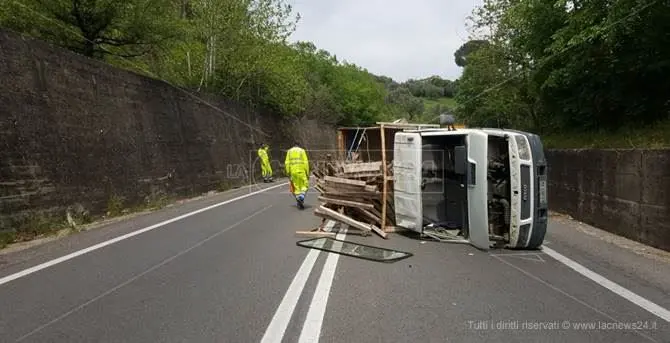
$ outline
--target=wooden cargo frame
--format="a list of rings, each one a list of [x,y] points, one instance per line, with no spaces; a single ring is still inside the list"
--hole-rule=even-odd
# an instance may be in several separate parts
[[[392,179],[389,174],[387,166],[389,162],[393,162],[393,148],[395,133],[407,130],[413,130],[427,128],[440,128],[440,125],[436,124],[397,123],[391,122],[376,122],[377,126],[361,127],[342,127],[338,129],[337,137],[338,153],[338,159],[345,160],[349,158],[348,154],[351,146],[348,142],[356,143],[356,140],[361,139],[359,135],[366,134],[368,138],[364,147],[362,145],[358,150],[362,161],[366,162],[377,161],[382,161],[382,167],[383,179],[382,188],[382,223],[381,227],[384,232],[393,232],[397,228],[386,225],[387,218],[388,188],[388,184]]]

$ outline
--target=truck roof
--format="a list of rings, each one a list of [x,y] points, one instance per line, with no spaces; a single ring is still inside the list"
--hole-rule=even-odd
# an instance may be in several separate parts
[[[460,135],[467,134],[471,132],[483,132],[489,134],[498,134],[502,135],[507,134],[524,134],[524,132],[509,129],[489,128],[467,128],[452,130],[451,131],[446,128],[428,128],[424,129],[417,129],[405,130],[402,132],[408,132],[419,133],[423,136],[455,135]]]

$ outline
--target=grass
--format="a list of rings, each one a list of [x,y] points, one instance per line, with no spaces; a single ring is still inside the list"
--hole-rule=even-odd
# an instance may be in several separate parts
[[[181,197],[170,196],[158,189],[154,189],[138,203],[130,204],[124,197],[114,194],[107,200],[106,215],[91,216],[83,207],[72,206],[71,218],[76,222],[77,227],[69,225],[65,213],[41,213],[37,211],[26,214],[13,219],[11,223],[0,222],[0,249],[12,244],[29,241],[57,234],[61,234],[63,230],[68,230],[67,234],[79,232],[79,225],[94,223],[98,220],[147,211],[155,211],[177,202]],[[217,192],[221,192],[236,188],[237,184],[228,180],[222,180],[216,187]],[[198,194],[194,194],[183,198],[195,198]]]
[[[34,240],[35,238],[44,237],[55,234],[60,230],[67,228],[67,224],[64,218],[54,213],[38,212],[31,212],[15,217],[9,225],[9,228],[14,228],[11,230],[5,229],[0,234],[0,249],[12,243]]]
[[[424,110],[423,117],[428,120],[431,120],[439,115],[435,110],[436,107],[440,106],[440,113],[447,109],[452,110],[456,108],[456,103],[455,99],[451,98],[439,98],[435,99],[423,98],[424,106]]]
[[[542,140],[545,148],[550,149],[570,149],[593,148],[611,149],[616,148],[625,148],[630,149],[634,148],[647,149],[670,148],[670,120],[660,123],[651,127],[633,127],[622,129],[616,132],[600,132],[578,133],[552,134],[542,135]]]
[[[420,122],[433,123],[437,123],[437,118],[439,114],[434,109],[439,106],[441,108],[440,111],[441,112],[448,108],[449,109],[453,109],[456,107],[456,103],[454,99],[450,98],[443,97],[441,98],[432,99],[428,98],[422,98],[424,105],[424,111],[422,115],[414,121]]]
[[[423,99],[424,103],[424,109],[425,107],[424,113],[432,113],[431,110],[435,107],[439,105],[442,107],[447,107],[451,109],[455,108],[457,104],[454,98],[450,98],[442,97],[443,98],[431,99],[425,98]]]

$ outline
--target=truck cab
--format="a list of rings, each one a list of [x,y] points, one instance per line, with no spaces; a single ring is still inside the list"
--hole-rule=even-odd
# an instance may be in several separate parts
[[[537,135],[521,131],[485,128],[452,130],[440,129],[408,130],[396,134],[394,140],[394,202],[397,225],[423,234],[439,229],[452,233],[450,241],[468,243],[487,251],[493,244],[502,244],[509,248],[526,249],[535,249],[542,245],[547,227],[547,168],[541,141]]]

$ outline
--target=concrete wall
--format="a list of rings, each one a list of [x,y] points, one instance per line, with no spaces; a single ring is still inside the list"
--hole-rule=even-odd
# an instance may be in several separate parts
[[[670,251],[670,149],[665,150],[548,150],[549,174],[549,201],[551,210],[568,214],[576,219],[610,232],[662,249]]]
[[[279,150],[290,148],[294,138],[301,138],[309,149],[334,149],[336,144],[335,129],[312,121],[290,121],[280,119],[271,113],[258,113],[219,99],[208,99],[209,105],[163,82],[111,67],[39,41],[30,40],[0,29],[0,229],[12,227],[15,218],[34,216],[33,210],[62,212],[66,206],[78,203],[94,213],[104,213],[111,196],[125,198],[126,203],[137,203],[156,193],[190,195],[245,181],[244,172],[259,165],[254,160],[258,142],[263,141],[270,143],[273,157],[283,162],[284,152]],[[276,172],[281,165],[274,163]],[[320,156],[312,154],[313,161]]]

